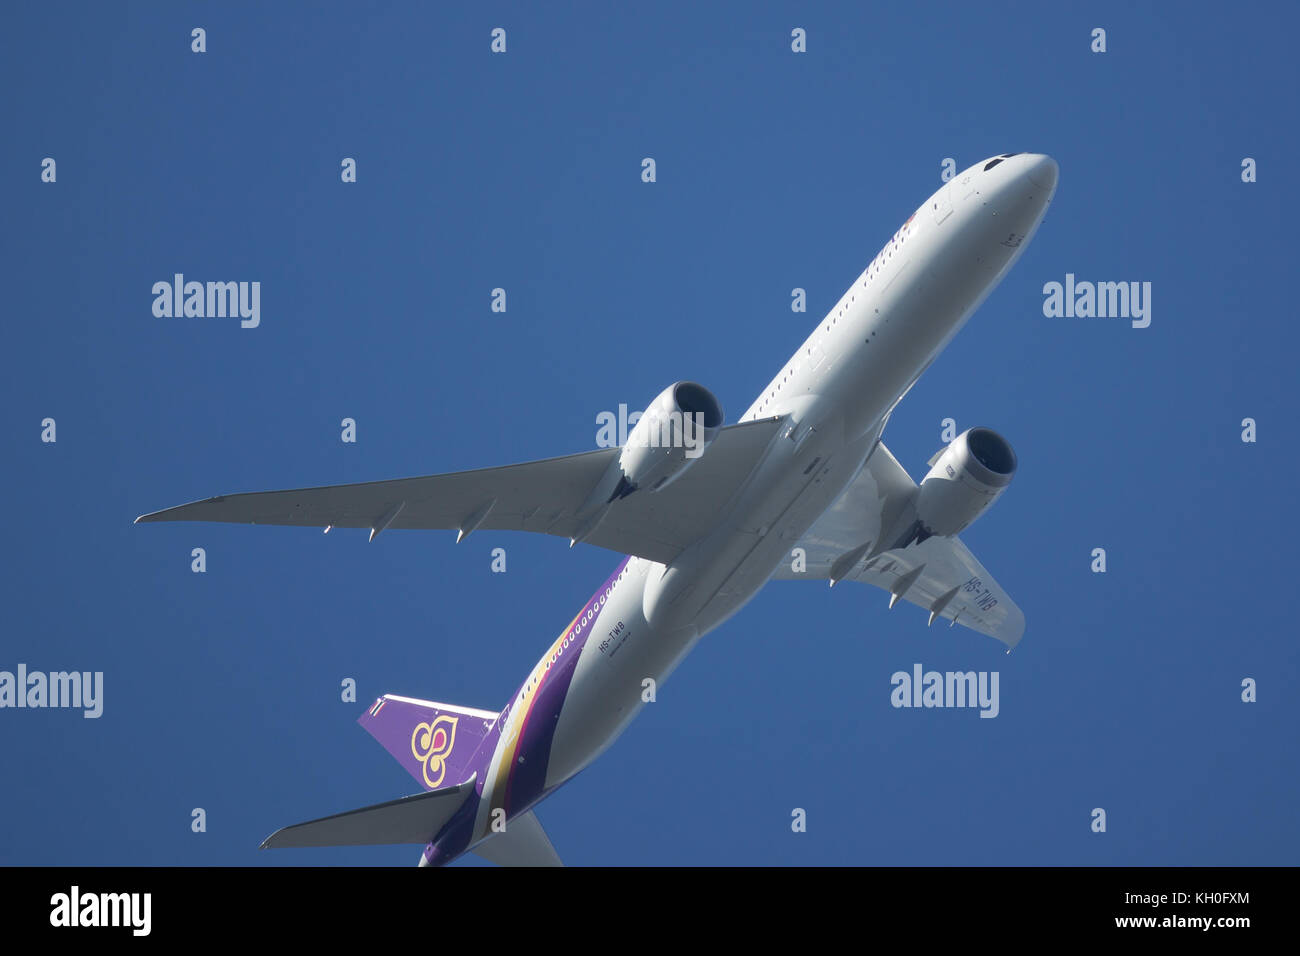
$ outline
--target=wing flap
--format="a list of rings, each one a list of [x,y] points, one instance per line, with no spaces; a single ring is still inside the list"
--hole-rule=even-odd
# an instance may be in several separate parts
[[[806,571],[795,571],[789,563],[783,563],[772,577],[779,579],[831,579],[861,581],[891,593],[891,605],[901,599],[932,612],[931,622],[940,616],[1014,647],[1022,638],[1026,622],[1020,609],[958,537],[932,537],[901,549],[874,552],[882,537],[893,533],[917,486],[894,456],[881,443],[849,487],[795,545],[805,553]]]
[[[874,585],[934,614],[931,620],[942,618],[999,640],[1010,649],[1019,643],[1025,628],[1025,620],[1022,612],[959,538],[932,537],[901,550],[885,552],[845,578]]]

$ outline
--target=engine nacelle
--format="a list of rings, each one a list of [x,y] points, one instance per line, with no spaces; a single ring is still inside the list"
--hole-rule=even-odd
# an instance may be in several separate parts
[[[1006,440],[989,428],[976,427],[963,432],[933,459],[933,466],[921,483],[916,505],[917,517],[926,533],[944,536],[955,535],[967,528],[994,502],[1009,485],[1017,467],[1016,455]]]
[[[654,492],[666,486],[682,474],[700,457],[715,438],[724,420],[723,410],[715,396],[701,385],[691,382],[677,382],[662,391],[641,415],[621,451],[619,465],[628,491],[639,489]]]

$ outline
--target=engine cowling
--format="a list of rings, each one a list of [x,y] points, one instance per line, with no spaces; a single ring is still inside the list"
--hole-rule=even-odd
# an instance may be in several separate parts
[[[928,534],[947,536],[959,533],[971,525],[1009,486],[1017,467],[1016,455],[1007,441],[991,429],[978,427],[962,433],[940,452],[920,486],[916,509],[918,519]]]
[[[714,395],[703,386],[692,382],[677,382],[663,390],[650,404],[636,423],[620,453],[619,465],[628,490],[643,489],[652,492],[657,491],[674,481],[699,459],[720,430],[724,419],[722,407]]]

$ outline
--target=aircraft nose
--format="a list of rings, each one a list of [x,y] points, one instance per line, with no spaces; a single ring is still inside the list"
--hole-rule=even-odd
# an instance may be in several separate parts
[[[1034,184],[1050,193],[1055,190],[1058,181],[1059,167],[1055,160],[1044,154],[1031,154],[1026,157],[1027,163],[1023,174]]]

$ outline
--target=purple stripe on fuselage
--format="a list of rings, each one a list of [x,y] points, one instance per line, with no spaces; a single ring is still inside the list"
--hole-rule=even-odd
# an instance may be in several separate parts
[[[432,866],[444,865],[464,853],[472,840],[475,822],[481,801],[482,783],[481,779],[476,782],[475,791],[471,793],[466,801],[426,847],[423,854],[425,863]]]
[[[590,636],[595,630],[601,613],[616,582],[630,561],[630,557],[624,559],[584,607],[560,643],[552,665],[543,672],[541,683],[529,711],[525,716],[514,766],[510,770],[510,777],[506,794],[506,804],[508,816],[524,812],[546,794],[545,782],[556,726],[578,662]],[[563,647],[565,639],[570,646]]]
[[[545,777],[556,726],[576,665],[604,607],[601,598],[610,590],[631,561],[630,557],[624,559],[584,607],[565,634],[570,644],[557,656],[555,665],[545,670],[522,729],[511,767],[501,769],[507,777],[506,802],[507,818],[523,813],[546,795]],[[527,682],[526,677],[490,729],[464,772],[478,772],[474,791],[461,809],[442,829],[425,849],[424,860],[431,865],[446,864],[465,852],[474,836],[474,826],[489,775],[491,761],[498,747],[503,726],[520,697]],[[593,611],[591,618],[584,623],[588,611]]]

